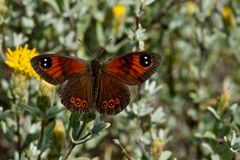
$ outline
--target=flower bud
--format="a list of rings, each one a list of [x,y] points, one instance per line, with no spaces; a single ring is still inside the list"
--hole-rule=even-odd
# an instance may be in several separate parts
[[[57,119],[55,125],[54,129],[53,130],[53,140],[54,144],[56,147],[57,151],[61,151],[61,150],[64,146],[66,138],[66,134],[63,122],[61,121],[63,120]]]
[[[164,141],[162,139],[158,138],[156,139],[155,139],[152,145],[152,150],[153,160],[158,160],[160,158],[162,151],[164,147]]]
[[[223,89],[221,97],[219,103],[220,111],[221,113],[225,111],[229,105],[230,103],[231,97],[231,93],[229,87],[229,81],[224,81],[223,85]]]
[[[117,38],[121,36],[122,34],[123,29],[125,20],[126,12],[126,7],[124,5],[120,4],[117,5],[112,8],[113,16],[113,28],[112,30],[114,37],[118,37]]]
[[[51,107],[53,105],[55,97],[55,86],[50,84],[47,82],[43,80],[42,80],[40,84],[40,93],[38,98],[37,99],[37,105],[42,111],[46,111],[46,109]]]
[[[231,30],[235,28],[236,28],[236,21],[232,8],[229,6],[224,6],[221,12],[222,18],[224,25],[227,29]]]
[[[187,10],[190,15],[191,15],[197,12],[198,11],[198,7],[196,3],[192,1],[188,1],[190,2],[187,2]]]

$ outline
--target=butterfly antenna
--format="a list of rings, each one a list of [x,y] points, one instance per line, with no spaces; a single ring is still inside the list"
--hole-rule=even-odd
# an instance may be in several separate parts
[[[84,47],[89,54],[94,53],[92,52],[91,52],[84,42],[80,39],[77,40],[84,46]]]
[[[105,45],[104,47],[101,47],[96,56],[97,59],[105,50],[106,52],[106,49],[105,49],[107,45],[111,42],[112,39],[109,39]]]

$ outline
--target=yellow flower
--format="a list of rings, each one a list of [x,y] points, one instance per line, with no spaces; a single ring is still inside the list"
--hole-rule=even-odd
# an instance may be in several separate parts
[[[31,58],[32,58],[37,55],[38,55],[38,53],[35,48],[31,50],[29,48],[28,50],[28,45],[26,45],[23,47],[16,46],[18,47],[13,51],[12,50],[8,48],[6,53],[7,59],[5,62],[9,67],[13,68],[15,72],[19,72],[28,76],[32,76],[36,78],[36,79],[40,79],[39,77],[33,69],[30,63]]]
[[[120,16],[125,16],[126,12],[126,9],[124,5],[120,4],[119,4],[115,6],[114,6],[112,10],[112,12],[115,14],[113,15]]]
[[[160,157],[165,144],[164,145],[164,141],[162,139],[158,138],[156,139],[155,139],[152,145],[152,150],[153,160],[158,160]]]
[[[126,14],[126,8],[125,6],[121,4],[118,4],[112,8],[113,16],[113,32],[114,36],[119,37],[122,35],[123,28]]]
[[[54,126],[53,133],[53,140],[55,144],[56,148],[56,149],[60,151],[63,147],[65,143],[66,138],[66,134],[63,122],[61,121],[63,120],[57,119],[56,118],[55,128]]]
[[[228,6],[224,6],[221,12],[222,18],[225,26],[229,29],[234,29],[236,26],[236,22],[234,14],[232,8]]]
[[[223,90],[222,94],[220,98],[219,104],[220,110],[222,113],[229,107],[231,99],[231,95],[230,84],[229,80],[225,80],[223,84]]]
[[[196,3],[191,1],[190,1],[188,2],[187,3],[187,9],[189,14],[192,14],[198,11],[198,7]]]
[[[7,8],[6,4],[4,0],[0,0],[0,14],[1,16],[5,15],[5,14],[8,10],[8,6]]]

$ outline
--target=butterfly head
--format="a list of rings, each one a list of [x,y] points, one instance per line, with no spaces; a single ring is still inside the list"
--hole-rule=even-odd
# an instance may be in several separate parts
[[[101,65],[99,60],[97,59],[93,59],[91,62],[92,73],[94,77],[97,77],[99,74],[99,70]]]

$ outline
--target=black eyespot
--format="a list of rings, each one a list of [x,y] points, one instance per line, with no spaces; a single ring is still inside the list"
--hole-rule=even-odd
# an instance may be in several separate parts
[[[84,108],[88,106],[88,104],[86,100],[83,100],[82,103],[82,107]]]
[[[144,54],[140,56],[140,62],[141,66],[146,67],[150,66],[152,62],[151,61],[151,56],[149,55]]]
[[[108,107],[111,108],[115,107],[114,102],[113,98],[112,100],[111,98],[108,102]]]
[[[75,107],[81,107],[81,99],[80,98],[76,98],[74,99],[75,103],[75,105],[74,103]]]
[[[80,105],[80,101],[76,101],[76,105]]]
[[[52,65],[52,59],[49,57],[43,57],[40,62],[40,66],[44,69],[47,69],[51,67]]]
[[[75,103],[75,98],[71,97],[70,99],[70,103]]]
[[[107,101],[105,99],[103,102],[102,100],[101,106],[104,110],[107,106]]]

